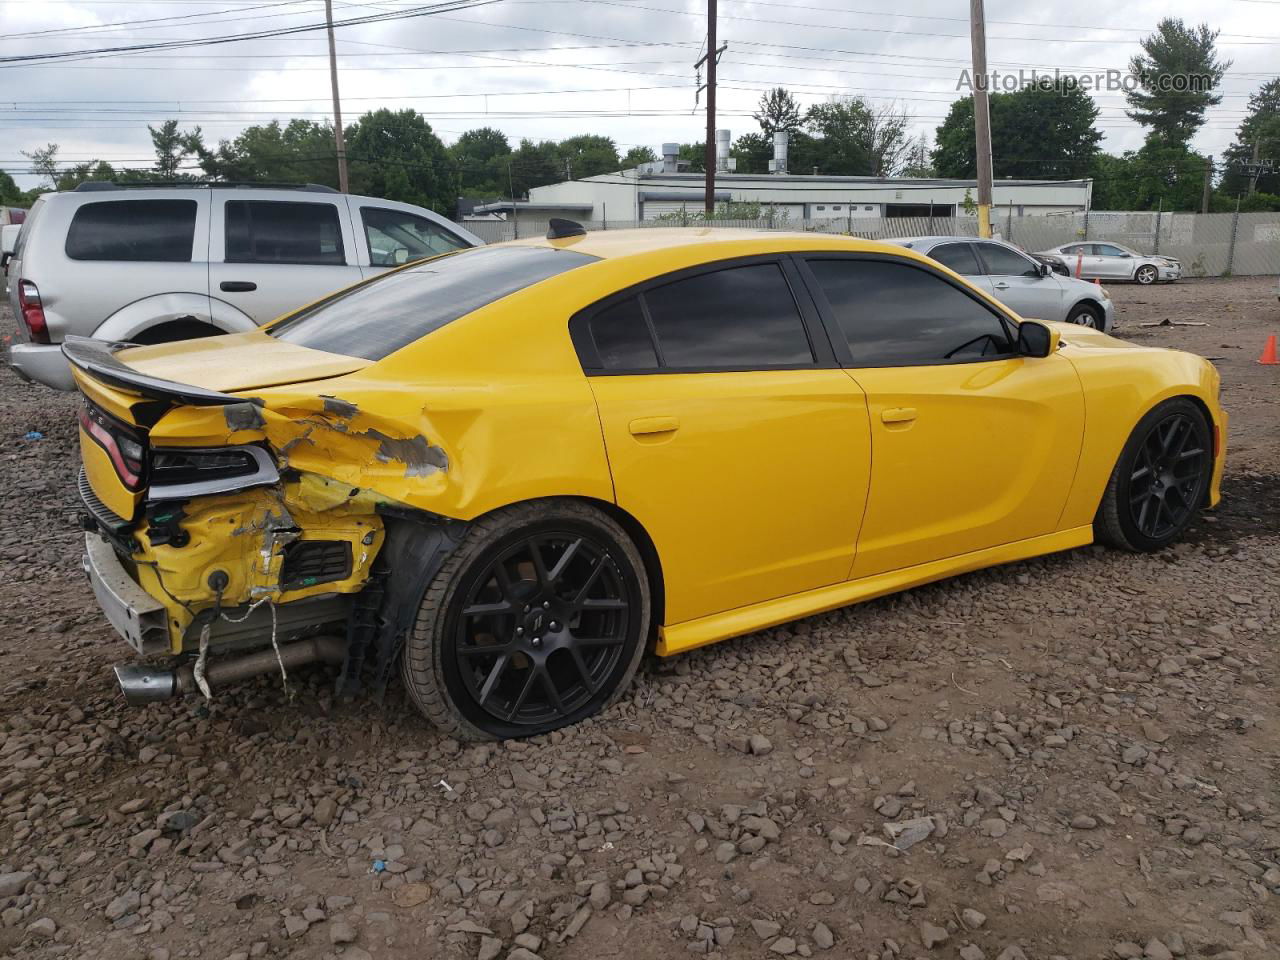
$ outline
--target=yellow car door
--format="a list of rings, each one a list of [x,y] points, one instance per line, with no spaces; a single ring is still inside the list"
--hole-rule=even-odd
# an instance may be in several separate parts
[[[870,439],[865,397],[835,361],[830,344],[794,264],[786,258],[760,257],[716,263],[651,280],[576,315],[570,327],[596,398],[618,505],[636,518],[653,539],[667,586],[664,621],[668,625],[843,581],[847,577],[866,497],[870,466]]]
[[[954,278],[904,257],[805,257],[803,266],[840,358],[867,398],[872,440],[871,484],[851,577],[860,578],[1052,533],[1058,528],[1081,450],[1084,421],[1083,391],[1073,365],[1060,354],[1038,359],[1016,355],[1016,324]]]

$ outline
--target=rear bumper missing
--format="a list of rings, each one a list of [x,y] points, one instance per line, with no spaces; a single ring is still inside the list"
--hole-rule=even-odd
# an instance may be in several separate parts
[[[112,545],[97,533],[89,532],[85,534],[85,548],[82,565],[99,604],[110,623],[134,650],[144,656],[166,654],[171,649],[165,607],[141,588],[126,569]]]

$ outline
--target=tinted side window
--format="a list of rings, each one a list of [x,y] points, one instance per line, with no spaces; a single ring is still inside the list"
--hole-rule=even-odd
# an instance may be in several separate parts
[[[814,358],[799,310],[780,266],[774,262],[728,268],[683,279],[648,290],[644,295],[666,368],[705,369],[744,367],[753,369],[810,364]]]
[[[191,260],[197,210],[196,200],[168,199],[144,199],[95,202],[84,204],[74,213],[65,244],[66,256],[76,260],[185,262]]]
[[[591,318],[589,328],[602,366],[608,370],[632,370],[651,369],[658,366],[657,355],[639,299],[632,297],[604,309]]]
[[[225,262],[344,265],[345,258],[337,208],[332,203],[307,202],[231,200],[225,204]]]
[[[960,243],[943,244],[933,248],[928,255],[933,259],[962,275],[980,275],[982,271],[970,244]]]
[[[1013,276],[1034,275],[1039,271],[1029,259],[1014,251],[1000,245],[991,243],[978,244],[987,269],[986,272],[991,275]]]
[[[917,267],[887,261],[814,259],[809,265],[850,347],[853,366],[925,365],[986,358],[1010,354],[1012,348],[1007,326],[993,311],[942,278]]]
[[[387,208],[363,207],[361,213],[372,266],[393,266],[450,252],[471,246],[458,236],[427,219],[407,212]]]
[[[1105,244],[1095,244],[1094,249],[1095,255],[1114,257],[1119,257],[1124,255],[1124,251],[1116,246]]]

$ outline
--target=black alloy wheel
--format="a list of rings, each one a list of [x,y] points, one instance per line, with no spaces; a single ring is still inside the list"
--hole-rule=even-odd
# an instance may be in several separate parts
[[[1212,432],[1201,407],[1186,398],[1175,398],[1156,407],[1142,419],[1132,433],[1114,469],[1094,524],[1098,537],[1124,549],[1154,552],[1180,536],[1205,504],[1214,463]]]
[[[1173,413],[1157,422],[1147,433],[1140,447],[1129,480],[1129,506],[1131,519],[1140,533],[1151,539],[1162,539],[1185,525],[1202,500],[1205,469],[1211,455],[1197,435],[1196,425],[1186,413]]]
[[[471,579],[471,585],[456,623],[453,650],[457,672],[474,703],[496,721],[526,727],[566,721],[595,696],[616,669],[627,639],[631,601],[605,545],[572,531],[551,531],[519,539],[483,566]]]
[[[617,698],[630,682],[645,647],[649,622],[648,584],[638,551],[612,519],[584,504],[568,502],[559,505],[531,504],[508,508],[478,522],[440,570],[427,593],[405,655],[405,680],[416,702],[437,726],[466,739],[525,737],[547,732],[593,715]]]

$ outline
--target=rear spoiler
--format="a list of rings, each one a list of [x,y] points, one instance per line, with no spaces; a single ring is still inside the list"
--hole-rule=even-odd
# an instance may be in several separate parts
[[[139,393],[151,398],[174,401],[194,406],[212,406],[247,403],[263,407],[262,399],[236,396],[147,375],[128,366],[114,356],[117,351],[139,345],[127,343],[104,341],[76,336],[67,336],[62,345],[62,353],[72,365],[108,385]]]

